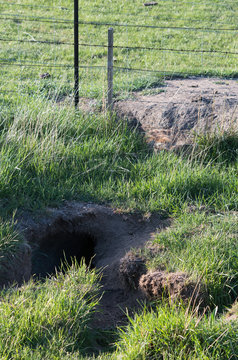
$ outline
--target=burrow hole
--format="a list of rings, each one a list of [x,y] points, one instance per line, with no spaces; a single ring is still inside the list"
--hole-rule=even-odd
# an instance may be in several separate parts
[[[52,235],[52,234],[44,238],[33,252],[32,263],[32,275],[42,278],[55,274],[55,272],[61,269],[62,263],[72,264],[72,259],[75,258],[79,264],[83,258],[89,267],[94,267],[94,262],[96,239],[93,235],[87,232],[71,232],[61,231]]]

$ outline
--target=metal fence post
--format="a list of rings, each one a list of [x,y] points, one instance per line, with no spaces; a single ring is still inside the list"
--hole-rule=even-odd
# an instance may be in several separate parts
[[[109,110],[112,110],[113,104],[113,28],[109,28],[108,31],[108,60],[107,69],[108,85],[108,89],[107,106]]]
[[[78,36],[78,0],[74,0],[74,80],[75,84],[74,91],[75,107],[77,107],[79,102],[79,55]]]

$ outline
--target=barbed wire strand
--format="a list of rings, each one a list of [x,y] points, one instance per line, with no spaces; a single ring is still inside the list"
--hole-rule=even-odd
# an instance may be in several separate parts
[[[224,32],[229,31],[233,32],[238,32],[238,28],[226,28],[220,29],[222,28],[203,27],[171,26],[151,25],[131,24],[111,22],[107,22],[85,21],[81,21],[79,20],[78,24],[83,25],[103,26],[126,27],[140,28],[163,29],[175,30],[188,31],[195,31],[218,32]],[[24,21],[37,22],[48,23],[63,24],[61,23],[69,24],[73,24],[73,20],[59,19],[55,20],[55,21],[51,18],[36,17],[32,18],[12,18],[12,14],[5,16],[4,14],[0,14],[0,19],[5,20],[11,20]],[[17,14],[13,16],[18,16]]]
[[[170,76],[194,76],[194,72],[184,71],[185,72],[166,71],[162,70],[144,69],[139,68],[123,67],[115,66],[113,67],[115,71],[130,71],[148,73],[164,74]],[[37,63],[29,63],[23,62],[19,63],[11,62],[1,59],[0,60],[0,66],[11,66],[32,67],[38,67],[59,68],[71,68],[75,67],[73,65],[63,64],[59,64]],[[107,66],[99,65],[79,65],[79,68],[84,69],[101,69],[105,70]]]
[[[195,49],[176,49],[172,48],[154,47],[129,46],[115,45],[114,46],[115,49],[136,50],[160,51],[177,52],[182,52],[197,53],[201,54],[202,53],[215,54],[234,55],[238,55],[238,52],[233,51],[213,50],[199,49],[201,50]],[[72,42],[57,41],[39,40],[32,40],[16,39],[0,38],[0,41],[7,42],[16,42],[29,43],[38,44],[36,43],[43,44],[65,45],[69,45],[73,46],[75,44]],[[93,47],[106,48],[109,46],[102,44],[95,44],[79,43],[79,46],[86,47]]]
[[[198,6],[204,5],[217,7],[221,6],[222,7],[230,7],[231,5],[238,4],[238,1],[228,2],[225,3],[221,1],[220,3],[215,3],[211,1],[202,2],[198,1],[186,1],[164,0],[156,0],[161,3],[166,3],[166,7],[168,4],[175,5],[181,5],[188,4]],[[40,5],[26,4],[22,4],[11,2],[0,2],[0,5],[7,5],[14,6],[19,7],[17,6],[24,7],[31,7],[53,9],[72,11],[73,11],[73,8],[62,6],[54,6]]]
[[[0,59],[0,66],[10,66],[29,67],[39,67],[58,68],[74,68],[74,66],[73,65],[65,64],[57,64],[39,63],[29,63],[23,62],[19,63],[15,62],[12,62],[6,59]],[[79,68],[86,69],[103,69],[107,68],[105,66],[97,65],[87,66],[89,65],[79,65]]]
[[[198,23],[205,22],[209,22],[212,20],[206,19],[203,20],[199,19],[183,18],[179,16],[179,17],[171,17],[166,16],[165,19],[158,15],[151,15],[150,13],[150,18],[153,18],[159,21],[172,21],[176,20],[177,21],[188,21],[189,23],[194,22],[200,22]],[[125,16],[142,17],[144,18],[148,16],[148,12],[145,14],[132,13],[124,12],[116,13],[110,10],[106,11],[104,11],[100,9],[100,15],[104,15],[117,16]],[[82,9],[79,9],[81,14],[86,13],[88,16],[88,14],[92,15],[97,14],[98,16],[98,11],[90,11],[80,8]],[[19,4],[19,6],[28,6],[32,8],[33,7],[43,7],[41,6],[29,5],[25,5]],[[230,25],[230,23],[220,22],[216,22],[216,24],[223,25]],[[12,16],[16,16],[18,15],[12,14],[6,14],[5,15]],[[229,19],[234,19],[234,16],[230,16]],[[50,7],[44,6],[47,8],[53,8],[54,10],[54,7]],[[68,9],[67,10],[71,10],[73,13],[73,9]],[[54,20],[52,18],[48,18],[46,19],[50,19]],[[61,19],[65,21],[67,20],[65,19]],[[63,9],[66,10],[66,9],[66,8]],[[68,20],[71,21],[73,20]]]
[[[217,6],[227,6],[229,7],[231,5],[238,4],[238,2],[234,1],[234,2],[221,3],[207,2],[209,1],[203,2],[196,1],[198,2],[192,1],[185,1],[187,2],[172,0],[158,0],[158,2],[166,2],[166,6],[167,4],[180,5],[189,4],[194,5],[198,5],[198,6],[202,5]]]
[[[21,7],[39,8],[47,9],[51,9],[66,10],[72,10],[73,12],[73,7],[72,9],[67,7],[59,6],[51,6],[43,5],[27,4],[22,4],[11,2],[0,2],[0,5],[12,6]]]

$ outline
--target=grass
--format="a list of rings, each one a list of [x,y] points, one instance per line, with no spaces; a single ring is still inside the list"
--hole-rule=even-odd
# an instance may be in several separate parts
[[[196,141],[198,146],[200,159],[207,163],[212,162],[216,162],[230,164],[228,163],[236,162],[237,158],[238,138],[237,130],[231,129],[227,131],[220,131],[216,134],[205,134],[202,136],[197,136]]]
[[[5,257],[13,253],[17,250],[19,245],[21,244],[23,240],[19,233],[15,230],[15,227],[16,223],[14,220],[14,213],[13,216],[11,220],[9,221],[5,221],[7,220],[0,219],[0,267],[1,265],[1,260]]]
[[[66,356],[78,351],[82,353],[89,345],[88,322],[98,301],[98,276],[94,271],[88,272],[84,264],[78,265],[75,261],[72,266],[67,268],[67,271],[63,273],[57,273],[55,277],[49,278],[43,283],[39,283],[36,281],[31,281],[20,288],[12,288],[1,291],[0,316],[1,321],[0,334],[0,353],[1,359],[25,359],[29,358],[54,359]]]
[[[154,257],[146,256],[148,268],[152,270],[162,268],[169,272],[175,272],[180,271],[188,273],[194,280],[200,280],[205,286],[207,297],[206,302],[211,308],[216,306],[220,309],[233,303],[238,295],[238,260],[237,256],[238,250],[238,213],[211,214],[209,215],[203,211],[202,212],[186,213],[176,219],[173,226],[157,235],[153,243],[163,250],[159,251]]]
[[[232,164],[225,164],[217,162],[209,166],[206,162],[195,159],[187,159],[173,153],[162,152],[157,155],[149,152],[143,139],[136,131],[132,131],[122,122],[111,119],[107,116],[97,115],[86,116],[79,113],[74,114],[74,110],[66,106],[59,107],[39,98],[15,108],[13,116],[11,109],[1,116],[2,129],[0,137],[1,148],[0,153],[2,161],[0,167],[1,174],[0,187],[0,194],[2,201],[1,211],[2,215],[13,212],[15,208],[34,209],[52,204],[56,204],[64,200],[76,199],[96,201],[109,201],[118,206],[145,211],[159,211],[166,214],[179,212],[183,207],[202,204],[217,210],[237,210],[237,196],[238,182],[236,174],[237,161]]]
[[[238,137],[236,131],[197,137],[197,147],[189,157],[167,152],[153,153],[148,149],[143,137],[124,123],[105,113],[85,114],[75,111],[72,105],[73,83],[73,68],[46,67],[45,63],[73,65],[73,47],[68,45],[39,44],[34,40],[73,42],[73,23],[55,23],[57,19],[73,20],[72,2],[43,0],[37,5],[31,0],[24,2],[18,0],[14,3],[0,3],[0,38],[7,41],[1,41],[0,64],[1,74],[0,129],[0,261],[19,248],[22,238],[16,230],[16,221],[23,212],[39,213],[49,206],[58,206],[66,200],[88,201],[111,204],[125,211],[157,212],[173,218],[173,226],[157,236],[153,242],[164,250],[152,257],[145,253],[148,269],[164,268],[168,271],[185,271],[195,279],[201,279],[206,287],[211,312],[201,316],[182,306],[168,306],[167,302],[157,302],[151,310],[145,309],[130,319],[128,327],[107,334],[101,330],[96,331],[90,327],[90,319],[99,301],[99,280],[96,272],[76,263],[65,271],[49,278],[44,282],[33,280],[19,288],[3,289],[0,296],[0,355],[1,359],[181,359],[234,359],[237,355],[237,318],[226,316],[226,309],[237,297],[238,264],[237,259],[237,220],[238,200],[237,153]],[[238,4],[230,1],[187,2],[159,1],[159,6],[148,8],[140,1],[127,2],[95,1],[80,2],[80,21],[156,25],[167,29],[115,26],[115,45],[156,47],[199,50],[237,51],[236,31],[184,30],[185,27],[232,29],[236,28]],[[122,98],[132,91],[142,90],[146,95],[162,91],[160,87],[166,75],[172,77],[179,73],[184,77],[189,74],[237,77],[236,55],[208,53],[134,50],[114,48],[115,66],[159,70],[162,74],[123,71],[115,70],[115,95]],[[105,105],[106,89],[106,72],[101,69],[80,69],[80,96],[95,98]],[[107,25],[86,25],[80,24],[80,42],[107,45]],[[106,66],[106,47],[80,47],[80,65]],[[28,21],[37,17],[52,18],[53,22]],[[51,78],[41,79],[39,75],[49,71]],[[9,41],[12,39],[34,41],[30,42]],[[229,313],[237,313],[237,304]],[[28,68],[29,63],[43,64]],[[3,59],[8,59],[8,66],[3,66]]]
[[[134,319],[130,319],[130,325],[121,334],[121,339],[118,345],[118,353],[117,359],[151,359],[166,360],[170,359],[191,360],[212,360],[219,359],[226,360],[235,358],[238,352],[237,341],[238,322],[225,322],[223,318],[217,319],[213,312],[208,316],[197,317],[183,309],[179,309],[175,306],[171,307],[163,306],[158,306],[154,311],[144,311],[142,314],[136,315]]]
[[[86,2],[79,0],[79,22],[86,22],[103,23],[100,25],[79,23],[79,44],[92,44],[92,46],[80,46],[80,66],[94,66],[105,67],[107,60],[107,32],[109,24],[113,24],[114,32],[115,46],[159,48],[168,50],[145,50],[122,48],[114,48],[115,77],[115,93],[128,92],[159,82],[166,76],[172,77],[177,74],[185,77],[189,74],[198,75],[236,77],[237,73],[237,54],[209,53],[199,51],[219,51],[236,53],[237,46],[236,27],[236,21],[238,10],[237,3],[214,1],[203,2],[171,1],[159,1],[159,5],[154,7],[145,7],[141,1],[126,2],[122,0],[115,2],[92,0]],[[61,89],[59,99],[73,93],[73,9],[72,2],[68,0],[55,2],[47,0],[41,2],[41,6],[36,6],[33,0],[27,2],[17,1],[13,4],[1,2],[0,7],[1,24],[0,29],[1,45],[1,91],[17,91],[7,95],[16,98],[20,92],[31,95],[43,93],[48,94]],[[101,68],[80,68],[80,96],[87,97],[97,97],[101,99],[106,96],[106,71]],[[130,68],[157,71],[162,73],[144,73],[140,71],[132,71],[122,70],[118,68]],[[51,79],[40,79],[39,75],[49,71]],[[37,43],[36,41],[65,42],[69,44],[58,44]],[[162,28],[140,28],[135,25],[145,25],[158,26]],[[54,64],[63,64],[69,68],[56,68]],[[117,24],[130,24],[136,27],[126,26],[117,26]],[[4,59],[7,59],[8,65],[2,66]],[[28,67],[33,63],[39,64],[35,67]],[[93,45],[102,45],[106,47],[93,47]],[[66,19],[66,23],[56,22]],[[35,20],[40,17],[43,22]],[[168,49],[177,49],[175,52]],[[43,21],[48,18],[50,22]]]

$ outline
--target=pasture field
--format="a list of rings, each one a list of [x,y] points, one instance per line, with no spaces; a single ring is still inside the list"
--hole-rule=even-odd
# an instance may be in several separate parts
[[[157,85],[165,77],[196,75],[212,75],[233,77],[237,75],[237,26],[238,6],[236,2],[206,1],[159,1],[158,6],[150,7],[143,6],[143,2],[138,0],[130,2],[120,1],[79,1],[79,38],[80,48],[79,52],[80,66],[80,96],[105,98],[106,94],[107,32],[111,25],[114,29],[114,41],[115,95],[126,96],[130,91]],[[71,1],[43,1],[36,6],[35,2],[30,1],[1,2],[0,7],[1,23],[0,27],[1,47],[0,57],[1,67],[1,91],[20,91],[22,95],[45,94],[52,96],[57,90],[59,99],[73,93],[73,5]],[[40,79],[39,75],[48,71],[52,77],[47,81]],[[142,70],[138,71],[125,70],[129,68]]]
[[[153,271],[161,267],[169,272],[186,272],[195,280],[202,281],[206,289],[206,309],[205,313],[187,304],[171,304],[164,298],[143,307],[135,317],[130,317],[126,327],[107,330],[91,328],[90,321],[100,300],[100,275],[96,269],[88,270],[84,264],[74,263],[43,282],[34,279],[22,286],[2,289],[0,295],[0,358],[5,359],[145,359],[221,360],[235,359],[238,354],[238,323],[237,319],[238,275],[238,134],[234,131],[201,137],[194,152],[188,156],[172,152],[162,151],[156,154],[149,148],[142,135],[112,114],[101,112],[85,114],[72,107],[73,79],[73,66],[73,15],[72,0],[57,1],[43,0],[37,4],[32,0],[0,2],[0,239],[0,270],[5,258],[17,251],[22,241],[22,235],[16,231],[15,223],[24,213],[41,215],[47,206],[56,207],[69,200],[108,204],[124,212],[139,212],[148,216],[153,212],[172,219],[172,225],[157,235],[152,243],[163,250],[153,255],[142,248],[141,253],[145,258],[147,270]],[[155,7],[144,7],[141,1],[80,1],[80,43],[92,46],[80,46],[80,65],[87,67],[80,70],[80,96],[94,98],[101,104],[106,99],[106,68],[107,48],[92,45],[107,45],[107,30],[110,24],[115,24],[115,46],[154,47],[165,49],[160,51],[115,48],[115,67],[162,71],[157,73],[116,69],[115,74],[115,96],[122,97],[133,91],[155,87],[166,77],[194,75],[229,77],[237,77],[237,55],[225,52],[237,52],[237,26],[238,2],[229,0],[223,1],[159,1]],[[224,53],[171,52],[167,49],[212,50]],[[51,75],[47,80],[39,76],[47,71]],[[62,42],[67,44],[39,43],[40,42]],[[148,25],[160,27],[140,27],[135,25]]]

